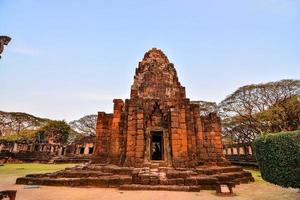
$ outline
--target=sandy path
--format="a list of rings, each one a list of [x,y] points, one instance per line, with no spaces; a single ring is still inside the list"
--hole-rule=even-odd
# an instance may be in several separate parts
[[[157,200],[161,199],[166,200],[180,200],[184,199],[189,200],[206,200],[225,199],[215,195],[215,191],[187,192],[179,192],[157,191],[123,191],[113,188],[81,188],[59,187],[54,187],[42,186],[39,188],[31,189],[27,189],[22,185],[15,185],[14,182],[16,177],[0,176],[0,190],[7,189],[13,189],[17,190],[17,200],[89,200],[115,200],[119,199],[136,200]],[[237,199],[242,200],[246,199],[257,200],[300,200],[300,194],[294,189],[286,189],[267,183],[253,183],[249,184],[238,185],[234,190],[237,196],[231,197],[226,197],[225,200],[232,200]]]

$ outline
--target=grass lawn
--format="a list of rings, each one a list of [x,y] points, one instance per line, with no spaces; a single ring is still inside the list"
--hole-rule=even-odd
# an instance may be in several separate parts
[[[4,164],[4,166],[0,166],[0,176],[22,176],[27,174],[36,173],[43,173],[52,172],[64,169],[64,168],[69,167],[75,166],[77,164],[49,164],[29,163],[25,163],[23,164]]]
[[[262,184],[267,182],[262,179],[260,171],[257,169],[252,169],[248,168],[244,170],[250,172],[251,172],[254,179],[255,179],[255,183],[259,183]]]

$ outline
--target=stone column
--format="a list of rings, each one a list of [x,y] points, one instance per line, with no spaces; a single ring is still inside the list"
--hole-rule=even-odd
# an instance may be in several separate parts
[[[145,137],[144,128],[144,117],[143,110],[138,110],[137,113],[137,124],[136,141],[135,158],[137,163],[142,164],[144,160],[145,144],[144,135]]]
[[[18,144],[19,143],[15,142],[13,144],[13,150],[11,151],[15,152],[18,152]]]
[[[104,112],[99,112],[98,114],[96,132],[96,142],[95,157],[93,158],[93,162],[96,163],[101,163],[106,162],[110,152],[110,142],[111,126],[113,115],[107,114]]]
[[[180,142],[179,140],[180,146],[180,153],[181,161],[183,162],[187,161],[188,155],[188,133],[187,129],[186,114],[186,110],[184,105],[180,110],[179,115],[179,134]]]
[[[188,140],[188,156],[190,161],[195,162],[197,153],[196,152],[196,130],[195,132],[196,124],[194,120],[194,113],[195,109],[194,105],[190,105],[189,100],[186,104],[186,116]],[[196,162],[195,164],[197,164]]]
[[[126,162],[125,160],[126,165],[134,165],[135,163],[135,152],[136,142],[137,126],[136,119],[137,121],[136,111],[136,107],[135,102],[131,102],[133,101],[132,99],[129,103],[128,112],[127,131],[127,137]]]
[[[180,131],[179,126],[179,113],[177,109],[173,108],[171,110],[171,141],[172,153],[173,165],[174,163],[175,167],[180,159],[181,143]]]
[[[120,136],[120,124],[122,111],[124,104],[123,100],[119,99],[115,99],[113,100],[114,104],[114,111],[113,116],[111,129],[110,148],[110,158],[113,163],[118,164],[120,160],[120,140],[119,142]]]

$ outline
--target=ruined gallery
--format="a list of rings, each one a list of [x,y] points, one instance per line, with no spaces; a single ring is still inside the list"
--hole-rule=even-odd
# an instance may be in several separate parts
[[[123,100],[114,98],[114,110],[112,114],[107,114],[103,112],[98,113],[95,150],[93,158],[91,163],[48,174],[32,174],[17,179],[17,184],[28,184],[74,186],[117,187],[121,189],[148,189],[194,191],[202,189],[216,189],[217,185],[226,182],[232,184],[246,183],[254,180],[251,173],[243,171],[241,167],[233,166],[224,158],[221,139],[221,128],[220,119],[216,113],[210,113],[204,116],[200,115],[200,104],[192,102],[186,97],[185,88],[180,84],[174,66],[161,50],[153,48],[146,53],[136,69],[133,85],[131,87],[130,99]]]

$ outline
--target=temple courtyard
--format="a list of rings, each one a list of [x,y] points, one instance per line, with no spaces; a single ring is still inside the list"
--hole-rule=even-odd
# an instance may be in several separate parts
[[[89,199],[91,200],[108,199],[112,200],[117,199],[140,200],[170,199],[174,200],[179,199],[188,199],[192,200],[200,199],[204,200],[207,199],[211,200],[224,198],[227,199],[245,199],[258,200],[262,199],[266,200],[270,199],[274,200],[289,199],[293,200],[300,199],[300,193],[295,189],[288,188],[287,189],[268,183],[261,179],[259,171],[255,170],[246,170],[250,171],[255,179],[255,182],[237,185],[233,190],[235,196],[225,197],[217,196],[213,190],[202,190],[199,192],[186,192],[164,191],[125,191],[114,188],[64,187],[46,186],[40,186],[16,185],[15,183],[17,178],[24,175],[34,173],[41,173],[52,172],[73,166],[73,164],[5,164],[4,166],[0,166],[0,190],[9,189],[17,190],[17,199],[28,200],[50,200],[55,199],[74,200]]]

